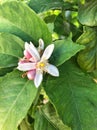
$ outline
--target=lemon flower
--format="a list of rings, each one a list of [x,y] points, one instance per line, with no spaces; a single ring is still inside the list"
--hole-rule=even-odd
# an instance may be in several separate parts
[[[42,54],[41,56],[41,52],[43,51],[44,47],[44,43],[42,39],[39,39],[39,47],[37,48],[33,45],[34,44],[30,42],[30,44],[26,43],[28,42],[25,43],[24,58],[23,58],[19,61],[17,69],[21,71],[25,71],[28,78],[28,79],[33,80],[34,80],[34,83],[36,87],[39,87],[43,79],[43,72],[46,72],[53,76],[57,76],[55,77],[59,76],[59,72],[56,66],[52,65],[53,64],[48,63],[48,60],[52,54],[52,53],[54,49],[54,44],[52,44],[48,45]]]

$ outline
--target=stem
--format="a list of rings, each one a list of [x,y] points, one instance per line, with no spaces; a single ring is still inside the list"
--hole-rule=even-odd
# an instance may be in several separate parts
[[[36,97],[33,104],[34,104],[33,107],[34,108],[35,108],[38,102],[39,96],[40,96],[41,86],[38,88],[38,91],[36,95]]]

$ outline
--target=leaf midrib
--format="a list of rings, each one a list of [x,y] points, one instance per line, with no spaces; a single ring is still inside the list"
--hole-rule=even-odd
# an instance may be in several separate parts
[[[2,54],[0,51],[0,54],[8,55],[19,59],[20,58],[22,58],[18,56],[18,58],[16,55],[12,55],[7,53],[2,52]]]
[[[50,121],[46,114],[41,110],[40,111],[41,115],[53,126],[56,130],[58,130],[58,129],[52,121]]]

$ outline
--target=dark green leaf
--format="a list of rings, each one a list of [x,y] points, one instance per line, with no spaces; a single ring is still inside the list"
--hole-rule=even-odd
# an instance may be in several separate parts
[[[66,63],[61,66],[60,65],[59,71],[60,69],[60,74],[59,78],[55,78],[49,77],[44,84],[44,88],[51,101],[56,108],[57,111],[60,117],[63,121],[66,124],[72,128],[72,130],[97,130],[97,85],[93,80],[88,74],[84,74],[74,63],[70,62],[66,62]]]
[[[8,32],[16,35],[20,37],[24,40],[27,41],[31,41],[31,39],[34,43],[38,43],[39,38],[44,38],[42,39],[46,42],[44,43],[50,43],[51,41],[51,35],[46,25],[37,15],[34,11],[30,9],[27,5],[21,2],[17,1],[7,1],[9,2],[5,2],[1,4],[0,9],[0,32]]]
[[[52,9],[54,10],[57,9],[72,10],[76,10],[76,6],[75,6],[77,2],[76,1],[72,1],[71,3],[71,1],[57,0],[29,0],[31,1],[27,2],[30,7],[34,10],[36,10],[34,11],[38,13],[41,12],[46,11]]]
[[[52,43],[56,44],[55,45],[55,48],[51,58],[50,61],[54,64],[58,66],[62,64],[67,60],[71,58],[73,56],[78,52],[83,49],[84,49],[84,46],[74,43],[71,39],[72,38],[68,38],[64,40],[58,40]]]
[[[54,22],[54,31],[58,34],[60,39],[65,36],[69,36],[72,31],[72,37],[73,41],[77,41],[75,40],[81,35],[82,31],[82,27],[78,21],[77,16],[78,16],[78,12],[72,11],[67,11],[69,10],[65,11],[65,15],[63,15],[63,12],[59,14],[56,18]]]
[[[63,0],[30,0],[29,4],[28,4],[31,8],[37,12],[40,12],[45,11],[49,9],[57,8],[61,8],[62,7],[64,3]]]
[[[77,58],[79,64],[81,68],[89,72],[95,70],[93,69],[97,69],[97,28],[91,28],[87,27],[86,29],[85,27],[84,33],[78,38],[77,42],[82,45],[85,45],[86,47],[85,49],[80,52],[79,52],[78,56],[78,60]]]
[[[0,76],[2,76],[6,74],[7,72],[11,72],[12,71],[14,67],[9,67],[5,68],[1,68],[0,71]]]
[[[70,35],[70,25],[66,20],[65,18],[64,20],[63,14],[59,14],[56,18],[54,24],[54,31],[58,33],[60,35],[62,35],[65,36],[63,35],[68,36]]]
[[[36,89],[33,83],[33,81],[29,81],[29,80],[25,78],[25,79],[21,77],[22,74],[17,71],[15,71],[8,74],[2,78],[0,78],[0,130],[15,130],[27,113],[27,112],[31,105],[36,95],[38,89]]]

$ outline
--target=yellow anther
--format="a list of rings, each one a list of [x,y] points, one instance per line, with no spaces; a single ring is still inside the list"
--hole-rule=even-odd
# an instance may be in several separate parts
[[[40,65],[40,67],[44,67],[46,65],[42,62],[38,65]]]
[[[44,68],[45,64],[44,62],[39,62],[36,67],[42,69]]]

